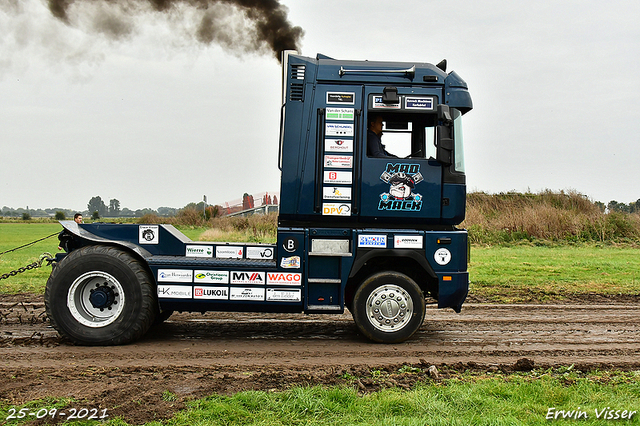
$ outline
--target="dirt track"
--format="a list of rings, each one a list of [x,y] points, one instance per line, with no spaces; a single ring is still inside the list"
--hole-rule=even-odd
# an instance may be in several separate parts
[[[231,393],[246,389],[282,389],[294,384],[351,383],[365,391],[387,386],[409,387],[417,380],[431,379],[425,372],[430,365],[436,365],[445,378],[449,369],[529,369],[533,366],[577,365],[581,368],[640,368],[640,311],[635,303],[575,303],[560,305],[514,305],[466,304],[461,314],[429,307],[423,328],[409,342],[393,345],[371,344],[358,334],[350,315],[313,315],[213,313],[209,314],[175,314],[166,323],[156,327],[141,341],[127,346],[98,348],[72,346],[60,340],[54,330],[48,327],[41,300],[32,300],[28,303],[6,297],[0,300],[0,375],[0,399],[13,404],[46,396],[75,397],[81,406],[108,408],[112,416],[119,415],[134,423],[165,417],[182,407],[185,399],[213,393]],[[388,380],[381,383],[366,379],[372,369],[386,371]],[[403,364],[421,369],[419,374],[396,374]],[[355,383],[344,378],[350,376],[361,377]],[[167,390],[176,398],[161,398]]]

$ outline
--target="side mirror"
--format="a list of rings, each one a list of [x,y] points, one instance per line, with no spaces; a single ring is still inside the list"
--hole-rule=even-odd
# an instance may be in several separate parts
[[[451,117],[450,110],[448,105],[438,104],[437,109],[438,119],[440,123],[436,128],[436,160],[445,166],[449,166],[452,164],[454,143],[453,139],[451,135],[453,121]]]

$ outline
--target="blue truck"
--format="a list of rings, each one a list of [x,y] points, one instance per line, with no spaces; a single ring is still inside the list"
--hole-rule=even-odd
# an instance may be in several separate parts
[[[438,64],[336,60],[321,54],[312,59],[287,50],[282,55],[283,82],[278,166],[282,174],[276,244],[261,244],[192,241],[171,225],[62,222],[61,244],[66,251],[59,254],[45,289],[46,312],[54,328],[63,336],[81,345],[113,345],[130,343],[144,335],[151,325],[167,318],[174,311],[201,312],[212,311],[333,314],[349,310],[359,331],[373,342],[394,343],[409,339],[424,322],[427,300],[437,300],[438,307],[460,311],[468,291],[468,234],[457,227],[465,218],[466,185],[461,117],[473,108],[467,85],[455,72],[446,73],[446,60]],[[382,142],[383,156],[370,145]]]

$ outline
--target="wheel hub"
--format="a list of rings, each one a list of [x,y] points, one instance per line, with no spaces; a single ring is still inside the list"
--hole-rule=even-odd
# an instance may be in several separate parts
[[[95,289],[91,289],[90,292],[89,300],[93,307],[97,309],[103,309],[108,308],[112,306],[115,300],[116,295],[113,289],[107,285],[107,283],[102,284],[104,285],[96,284],[97,288]]]
[[[405,326],[410,320],[413,309],[413,305],[411,297],[402,287],[392,284],[388,284],[375,289],[370,295],[367,301],[367,315],[373,326],[379,330],[386,332],[392,332],[397,331]]]

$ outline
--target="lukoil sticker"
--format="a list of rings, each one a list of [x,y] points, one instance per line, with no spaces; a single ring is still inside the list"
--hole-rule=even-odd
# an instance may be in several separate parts
[[[192,286],[182,286],[158,285],[157,290],[158,294],[158,298],[169,298],[188,299],[192,298]]]
[[[267,275],[267,284],[288,285],[301,285],[301,273],[284,273],[278,272],[272,273],[268,272]]]
[[[158,269],[158,282],[187,282],[191,283],[193,279],[193,270],[164,269]]]
[[[394,235],[394,248],[406,248],[423,249],[423,237],[420,235]]]
[[[290,257],[285,257],[281,258],[280,267],[286,269],[299,269],[301,264],[300,256],[294,256]]]
[[[197,299],[222,300],[229,300],[229,291],[228,287],[216,287],[198,286],[194,286],[194,292],[193,297]]]
[[[213,246],[207,245],[186,245],[186,251],[185,255],[188,257],[201,257],[208,258],[213,257]]]
[[[324,171],[324,178],[323,182],[330,184],[352,184],[352,172],[342,171]]]
[[[244,288],[230,287],[230,300],[245,300],[264,301],[265,297],[265,288]]]
[[[265,272],[246,272],[232,271],[230,283],[233,284],[248,284],[265,285]]]
[[[422,207],[423,196],[414,192],[414,187],[424,179],[420,171],[420,164],[414,164],[388,163],[385,170],[380,177],[382,181],[390,185],[389,193],[381,193],[378,208],[380,210],[405,211],[420,211]]]
[[[246,247],[246,259],[274,259],[274,249],[271,247]]]
[[[434,260],[440,265],[446,265],[450,262],[452,257],[451,253],[448,249],[444,248],[439,248],[434,254]]]
[[[139,244],[159,244],[159,225],[139,225]]]
[[[342,187],[332,186],[330,187],[323,187],[323,199],[330,200],[351,200],[351,194],[352,189],[349,187]]]
[[[216,258],[236,258],[240,259],[244,257],[243,256],[244,248],[236,246],[216,246]]]
[[[268,288],[266,294],[266,301],[288,301],[301,302],[301,290],[297,289],[276,289]]]
[[[195,270],[194,273],[194,283],[222,283],[226,284],[229,283],[229,271],[219,271],[199,270]]]
[[[327,203],[323,203],[323,215],[342,216],[351,216],[351,204]]]
[[[349,139],[325,139],[325,151],[330,152],[353,152],[353,140]]]
[[[387,235],[359,235],[358,240],[358,247],[369,247],[382,248],[386,248],[387,244]]]

